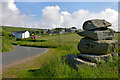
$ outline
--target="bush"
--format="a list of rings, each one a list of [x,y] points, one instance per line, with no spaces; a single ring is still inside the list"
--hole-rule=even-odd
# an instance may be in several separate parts
[[[76,30],[75,30],[76,33],[80,31]]]
[[[28,38],[22,39],[24,38],[17,38],[16,41],[24,41],[37,42],[45,42],[47,40],[40,40]]]
[[[42,40],[32,39],[28,41],[37,42],[45,42],[47,40]]]
[[[16,41],[22,41],[24,39],[20,38],[17,38]]]
[[[9,36],[7,32],[3,31],[2,32],[2,36],[7,36],[8,37]]]

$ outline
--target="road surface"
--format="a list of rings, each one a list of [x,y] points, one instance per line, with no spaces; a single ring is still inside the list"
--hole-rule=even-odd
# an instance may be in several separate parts
[[[14,46],[14,50],[10,52],[2,53],[2,64],[10,64],[17,61],[23,60],[30,57],[41,54],[47,51],[47,49],[45,48],[29,47],[19,46]]]

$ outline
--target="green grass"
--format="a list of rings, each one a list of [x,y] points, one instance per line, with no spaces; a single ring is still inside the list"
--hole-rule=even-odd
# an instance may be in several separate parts
[[[114,62],[110,63],[102,64],[103,65],[98,65],[98,67],[96,68],[92,68],[87,65],[81,65],[79,66],[77,71],[71,67],[67,66],[69,65],[64,64],[59,61],[58,61],[53,58],[55,60],[53,61],[52,59],[50,64],[47,64],[42,67],[38,69],[31,69],[26,71],[26,75],[23,77],[27,78],[32,78],[30,77],[35,78],[117,78],[118,76],[117,67],[114,67],[115,66],[117,65],[115,65],[114,64]],[[113,68],[109,67],[110,66],[112,65],[109,64],[113,64],[112,67],[113,65]],[[21,76],[22,78],[23,76],[23,75]],[[107,67],[107,71],[106,69]],[[116,61],[115,63],[116,64]],[[117,71],[114,71],[115,70]]]
[[[10,43],[13,41],[9,40],[12,38],[9,37],[9,33],[7,33],[7,32],[3,30],[2,32],[2,36],[0,36],[0,40],[1,44],[0,43],[1,48],[0,52],[7,52],[13,50],[13,45]]]
[[[3,28],[1,29],[10,33],[14,31],[23,31],[28,30],[29,31],[33,30],[37,30],[39,29],[32,28],[28,28],[16,27],[12,27],[4,26],[0,26]]]
[[[118,59],[116,58],[112,61],[111,62],[109,61],[105,63],[97,64],[97,67],[90,67],[87,65],[82,65],[78,66],[78,70],[76,70],[68,65],[66,64],[65,63],[63,58],[63,61],[60,57],[62,56],[62,52],[61,54],[62,50],[60,53],[59,50],[55,50],[55,52],[50,56],[49,57],[49,59],[47,59],[48,57],[46,58],[47,60],[48,61],[44,61],[40,59],[39,57],[38,60],[39,61],[43,63],[43,62],[46,64],[43,64],[40,68],[32,69],[26,69],[19,71],[21,72],[16,72],[15,75],[18,74],[20,74],[16,77],[23,78],[23,77],[26,78],[117,78],[118,76],[118,64],[116,64]],[[25,73],[24,75],[22,74]]]
[[[23,66],[19,68],[19,69],[15,67],[16,66],[10,68],[6,73],[4,73],[3,77],[6,77],[6,75],[9,75],[10,78],[12,75],[16,75],[12,77],[21,78],[118,78],[118,57],[114,57],[114,59],[110,61],[103,63],[102,62],[97,64],[97,67],[90,67],[87,65],[80,65],[77,70],[72,67],[71,67],[65,63],[65,54],[77,55],[76,54],[80,52],[77,49],[78,42],[79,42],[82,37],[81,37],[76,34],[67,34],[65,35],[51,35],[53,36],[48,35],[44,35],[40,38],[37,40],[46,40],[46,42],[39,42],[21,41],[17,41],[12,43],[14,44],[21,45],[32,46],[43,47],[51,49],[45,54],[41,56],[40,56],[31,62],[26,63],[17,65],[18,66]],[[113,38],[116,39],[117,37]],[[117,49],[119,53],[119,51],[117,48],[116,51]],[[25,66],[28,65],[30,66]]]
[[[39,30],[34,28],[29,28],[15,27],[10,27],[4,26],[0,26],[0,52],[4,52],[2,53],[7,52],[8,52],[12,50],[14,49],[12,48],[14,48],[12,44],[11,45],[12,40],[15,40],[15,38],[11,37],[9,37],[9,34],[14,31],[20,31],[29,30],[27,31],[35,30]],[[36,40],[31,40],[32,42],[36,41],[34,42],[38,41],[39,42],[44,42],[44,40],[38,40],[40,41]]]
[[[2,37],[2,52],[7,52],[13,50],[13,45],[12,45],[10,40],[5,37]]]
[[[15,44],[23,46],[30,46],[34,47],[35,45],[35,47],[50,48],[55,48],[59,50],[66,50],[70,53],[74,55],[77,53],[78,53],[77,46],[77,45],[81,38],[79,35],[75,34],[68,34],[70,35],[66,34],[68,35],[64,35],[52,36],[47,35],[49,36],[43,36],[38,40],[46,40],[46,42],[33,42],[27,41],[29,42],[25,41],[17,41],[12,43]]]
[[[32,30],[36,30],[38,29],[28,28],[14,27],[0,26],[0,35],[3,35],[1,36],[0,37],[0,45],[1,49],[0,47],[0,52],[8,52],[12,50],[14,49],[12,48],[14,48],[12,44],[11,45],[12,40],[15,40],[15,38],[11,37],[9,37],[9,34],[14,31],[22,31],[26,30],[31,31]]]

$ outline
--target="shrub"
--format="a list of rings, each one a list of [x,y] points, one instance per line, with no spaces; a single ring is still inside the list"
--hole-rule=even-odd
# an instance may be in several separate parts
[[[16,38],[16,41],[22,41],[22,38]]]
[[[22,39],[24,38],[17,38],[16,41],[24,41],[37,42],[45,42],[47,40],[40,40],[28,38]]]

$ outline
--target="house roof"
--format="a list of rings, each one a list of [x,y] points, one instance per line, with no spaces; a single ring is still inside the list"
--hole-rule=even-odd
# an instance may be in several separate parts
[[[12,34],[16,34],[25,33],[27,31],[17,31],[15,32],[10,33]]]

